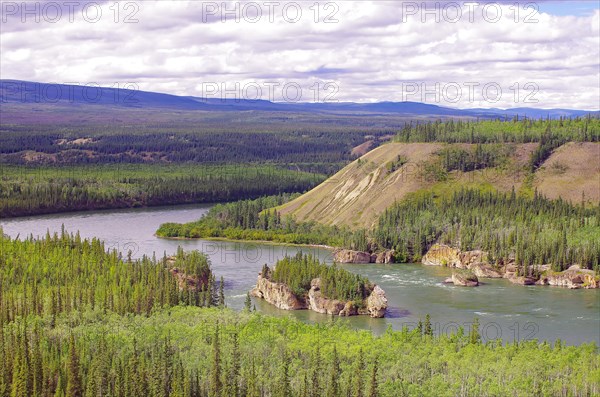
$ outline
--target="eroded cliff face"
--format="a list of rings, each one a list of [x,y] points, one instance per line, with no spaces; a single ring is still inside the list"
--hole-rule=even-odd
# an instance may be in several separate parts
[[[487,253],[479,250],[462,252],[456,248],[441,244],[434,244],[422,259],[423,265],[444,266],[462,269],[469,269],[477,278],[505,278],[515,284],[524,285],[545,285],[566,287],[571,289],[586,288],[600,288],[600,279],[592,270],[580,269],[578,265],[571,266],[568,270],[561,272],[552,272],[549,265],[537,266],[535,271],[531,266],[525,274],[518,275],[517,268],[513,262],[509,261],[501,267],[495,267],[488,262]]]
[[[376,255],[375,263],[380,264],[385,264],[394,263],[394,259],[395,251],[393,250],[387,250],[385,251],[380,253]]]
[[[312,280],[310,289],[305,296],[301,297],[295,295],[287,285],[280,283],[273,282],[259,274],[257,281],[257,285],[250,291],[252,296],[264,299],[268,302],[283,310],[295,310],[308,309],[319,313],[342,316],[367,315],[376,318],[384,317],[387,306],[387,299],[383,290],[378,286],[374,286],[372,291],[365,301],[366,307],[360,308],[353,302],[327,298],[321,293],[321,281],[317,278]]]
[[[339,263],[373,263],[372,260],[371,254],[367,252],[350,250],[346,249],[339,249],[334,252],[334,262]]]
[[[422,262],[424,265],[435,266],[443,266],[457,268],[464,268],[460,258],[460,250],[446,245],[434,244],[430,249],[422,258]]]
[[[501,270],[497,269],[491,265],[486,263],[475,263],[471,265],[470,264],[469,268],[473,273],[473,274],[479,278],[503,278],[503,274]]]
[[[308,293],[308,308],[319,313],[335,315],[339,315],[341,311],[345,308],[347,303],[350,303],[351,307],[353,302],[346,302],[334,299],[330,299],[323,296],[320,289],[320,279],[312,279],[311,288]]]

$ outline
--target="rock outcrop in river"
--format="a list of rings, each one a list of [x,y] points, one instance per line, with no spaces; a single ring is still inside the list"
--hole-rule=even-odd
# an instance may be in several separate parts
[[[557,272],[547,271],[537,280],[536,284],[541,285],[545,285],[565,287],[572,289],[587,288],[600,288],[600,279],[595,275],[594,271],[586,269],[580,269],[578,265],[574,265],[562,272]]]
[[[335,263],[354,263],[358,264],[363,263],[371,263],[386,264],[394,262],[394,250],[387,250],[382,252],[376,253],[371,253],[363,251],[357,251],[346,249],[339,249],[334,251],[333,258]]]
[[[311,287],[305,296],[298,296],[285,284],[271,281],[268,277],[263,277],[262,273],[259,273],[256,286],[251,290],[250,294],[255,297],[263,299],[277,307],[284,310],[296,310],[309,309],[319,313],[342,316],[367,315],[376,318],[384,317],[387,307],[387,299],[384,292],[379,286],[375,285],[365,300],[365,307],[357,307],[352,301],[344,301],[335,299],[331,299],[323,295],[321,291],[321,282],[318,278],[311,280]]]
[[[264,299],[269,303],[274,305],[279,308],[285,310],[298,310],[307,308],[305,302],[297,297],[286,284],[273,282],[259,274],[256,286],[252,289],[251,294],[253,296]]]
[[[511,259],[499,267],[491,265],[488,261],[486,252],[477,250],[471,251],[461,251],[456,248],[441,244],[434,244],[422,259],[422,264],[434,266],[444,266],[461,269],[468,269],[476,276],[480,278],[505,278],[515,284],[526,285],[545,285],[566,287],[571,289],[586,288],[600,288],[600,279],[592,270],[582,269],[575,264],[563,272],[553,272],[549,265],[540,265],[535,268],[531,267],[523,274],[518,274],[517,267]]]
[[[475,287],[479,285],[479,281],[476,275],[470,271],[454,271],[451,277],[445,280],[445,283],[451,283],[457,286]]]

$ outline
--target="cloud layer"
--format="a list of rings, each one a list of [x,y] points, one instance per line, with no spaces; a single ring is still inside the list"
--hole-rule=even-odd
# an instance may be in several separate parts
[[[159,1],[83,2],[30,2],[24,10],[23,2],[3,2],[0,41],[0,69],[2,78],[64,83],[95,83],[108,86],[136,83],[140,89],[196,96],[222,96],[310,102],[328,100],[365,102],[410,100],[456,107],[550,107],[598,109],[600,101],[600,11],[596,8],[576,16],[552,14],[529,7],[495,3],[475,5],[459,2],[416,2],[372,1],[304,2],[273,1],[241,2]]]

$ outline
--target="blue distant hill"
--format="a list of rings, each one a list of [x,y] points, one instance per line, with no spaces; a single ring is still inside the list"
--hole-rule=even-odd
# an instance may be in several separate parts
[[[48,104],[78,107],[88,105],[127,108],[152,109],[163,109],[187,111],[277,111],[317,113],[321,112],[341,114],[350,113],[354,115],[362,113],[369,114],[394,114],[410,116],[426,116],[499,118],[511,118],[515,116],[535,118],[552,118],[581,116],[591,113],[599,114],[598,111],[567,109],[539,109],[526,107],[506,109],[490,108],[460,109],[416,102],[394,102],[360,103],[347,102],[331,103],[285,103],[260,100],[243,100],[193,97],[117,88],[41,83],[6,79],[0,81],[0,102],[16,104]]]

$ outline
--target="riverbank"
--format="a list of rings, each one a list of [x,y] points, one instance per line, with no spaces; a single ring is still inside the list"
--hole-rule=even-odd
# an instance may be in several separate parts
[[[286,243],[267,240],[257,240],[237,239],[233,239],[222,237],[203,237],[199,238],[177,237],[167,237],[159,236],[154,232],[154,236],[160,239],[177,241],[178,240],[188,241],[203,240],[209,241],[228,242],[236,242],[250,244],[258,244],[279,246],[302,247],[315,248],[319,248],[334,251],[339,248],[321,244],[308,244]]]

